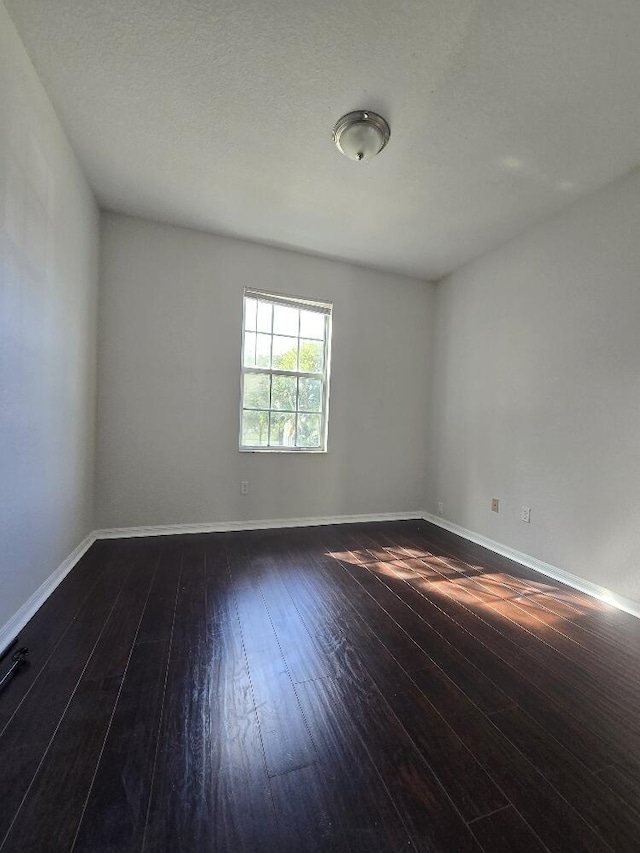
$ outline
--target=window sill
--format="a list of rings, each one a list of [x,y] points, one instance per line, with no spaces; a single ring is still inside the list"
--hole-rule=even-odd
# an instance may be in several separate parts
[[[260,454],[265,453],[298,455],[305,455],[314,454],[312,455],[325,454],[328,452],[326,448],[295,448],[257,447],[239,447],[238,449],[240,453],[256,453]]]

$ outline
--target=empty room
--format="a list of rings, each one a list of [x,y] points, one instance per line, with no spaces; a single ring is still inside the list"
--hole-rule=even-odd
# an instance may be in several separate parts
[[[640,846],[640,6],[636,0],[325,0],[0,0],[0,853],[638,853]]]

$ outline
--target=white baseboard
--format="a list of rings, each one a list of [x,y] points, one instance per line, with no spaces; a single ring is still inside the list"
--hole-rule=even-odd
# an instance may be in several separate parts
[[[423,519],[424,514],[418,511],[412,512],[386,513],[363,515],[351,515],[286,519],[249,520],[245,521],[187,524],[175,524],[105,529],[95,531],[95,537],[99,539],[124,538],[199,533],[227,532],[317,526],[341,524]]]
[[[0,629],[0,650],[19,634],[25,625],[97,539],[126,538],[183,534],[259,530],[359,523],[423,519],[553,579],[613,606],[640,619],[640,604],[556,567],[427,512],[398,512],[361,515],[351,515],[286,519],[276,519],[210,523],[161,525],[106,529],[93,531],[76,548],[53,572],[21,607]]]
[[[424,512],[421,517],[427,521],[497,553],[544,575],[617,608],[640,619],[640,603],[620,595],[524,553],[518,551],[428,512]]]
[[[36,612],[86,552],[96,539],[95,533],[90,533],[49,576],[31,596],[19,609],[0,629],[0,650],[4,649],[19,633]]]
[[[255,520],[231,522],[162,525],[106,529],[93,531],[77,547],[55,570],[9,620],[0,629],[0,651],[13,640],[94,542],[98,539],[110,539],[183,534],[272,529],[366,522],[406,520],[423,518],[423,512],[408,512],[288,519]]]

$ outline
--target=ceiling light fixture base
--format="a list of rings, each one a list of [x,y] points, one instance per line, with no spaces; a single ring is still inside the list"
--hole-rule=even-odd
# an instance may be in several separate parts
[[[390,136],[390,129],[386,120],[377,113],[367,110],[357,110],[340,117],[333,130],[333,139],[336,146],[341,153],[353,160],[359,162],[370,159],[381,151],[388,143]]]

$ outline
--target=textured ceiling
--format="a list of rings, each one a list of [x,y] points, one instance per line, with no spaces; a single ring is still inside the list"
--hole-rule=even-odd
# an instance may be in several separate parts
[[[582,195],[635,167],[640,159],[640,2],[634,0],[214,0],[6,0],[6,4],[101,202],[107,208],[211,231],[245,237],[435,279]],[[391,124],[391,142],[378,158],[360,165],[340,156],[331,143],[332,124],[345,112],[359,108],[379,110]]]

